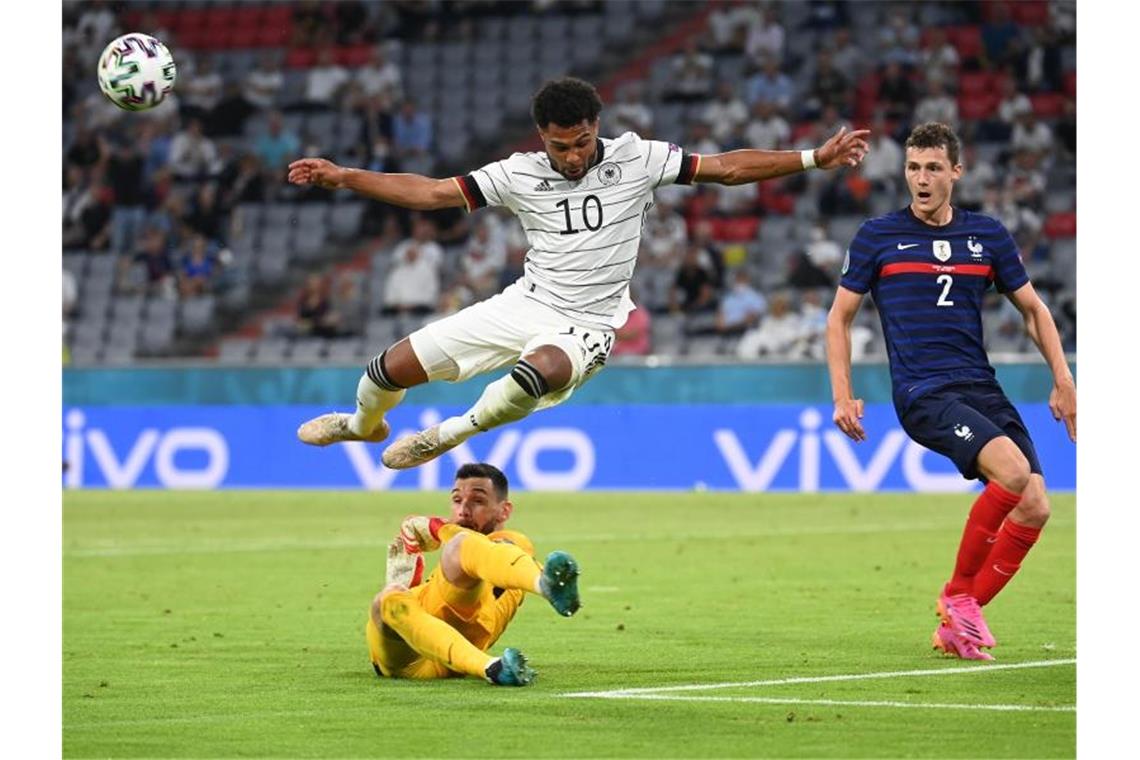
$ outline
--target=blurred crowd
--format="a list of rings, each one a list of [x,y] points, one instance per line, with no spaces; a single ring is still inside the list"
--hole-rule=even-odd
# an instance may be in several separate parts
[[[1075,349],[1075,269],[1059,250],[1075,249],[1075,3],[841,3],[720,2],[712,4],[704,32],[655,62],[648,76],[623,80],[603,112],[603,137],[633,129],[644,137],[675,141],[694,154],[746,148],[799,149],[817,146],[841,126],[872,128],[872,150],[858,170],[807,173],[760,185],[665,187],[647,218],[634,296],[640,307],[622,331],[615,354],[696,353],[734,357],[821,358],[823,323],[846,246],[859,220],[906,205],[902,144],[912,125],[932,119],[952,124],[963,138],[965,174],[955,193],[956,205],[997,216],[1014,233],[1031,273],[1059,318],[1066,348]],[[381,171],[465,171],[440,161],[433,119],[407,88],[401,49],[420,40],[464,40],[477,46],[479,19],[506,13],[597,13],[600,3],[301,2],[278,6],[290,15],[281,45],[229,55],[180,48],[177,35],[163,29],[159,5],[138,4],[128,22],[120,6],[96,1],[64,4],[63,250],[116,256],[117,292],[178,299],[223,291],[242,276],[230,251],[237,210],[244,204],[330,199],[326,191],[297,189],[283,182],[286,164],[298,155],[325,155],[346,164]],[[376,318],[447,314],[494,293],[520,276],[527,245],[516,219],[499,210],[413,214],[370,202],[362,231],[369,239],[369,268],[310,273],[295,300],[292,334],[330,338],[364,334]],[[130,115],[117,109],[94,88],[93,63],[106,41],[129,28],[150,30],[174,49],[179,70],[176,93],[155,110]],[[1014,351],[1028,348],[1015,314],[994,297],[994,345]],[[855,356],[882,351],[873,309],[865,309],[855,332]],[[75,310],[75,284],[65,274],[65,312]]]

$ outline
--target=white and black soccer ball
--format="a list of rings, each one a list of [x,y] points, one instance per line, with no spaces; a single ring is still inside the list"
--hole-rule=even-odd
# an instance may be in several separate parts
[[[176,78],[176,66],[170,51],[162,42],[150,35],[141,33],[128,33],[117,38],[107,45],[100,57],[98,65],[98,82],[103,93],[116,105],[124,110],[141,111],[150,109],[160,104],[173,89]]]

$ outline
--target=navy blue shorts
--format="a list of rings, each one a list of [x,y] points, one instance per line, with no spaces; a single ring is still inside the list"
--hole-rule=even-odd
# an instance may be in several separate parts
[[[916,442],[951,459],[965,478],[985,480],[977,470],[977,455],[985,445],[996,437],[1007,436],[1017,445],[1028,461],[1032,473],[1043,474],[1035,448],[1024,423],[1018,412],[996,383],[955,384],[935,391],[916,399],[899,419],[906,433]]]

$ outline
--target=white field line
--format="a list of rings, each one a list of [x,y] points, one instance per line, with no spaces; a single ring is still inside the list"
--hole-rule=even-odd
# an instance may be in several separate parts
[[[644,693],[629,694],[623,693],[612,693],[604,698],[611,699],[693,702],[711,702],[756,703],[774,705],[801,705],[855,707],[877,707],[1000,711],[1009,712],[1076,712],[1076,707],[1071,705],[1043,706],[1012,704],[972,704],[850,700],[759,697],[744,696],[740,697],[718,696],[654,694]],[[563,696],[588,696],[586,694]]]
[[[350,539],[299,540],[288,538],[278,539],[260,539],[203,543],[182,543],[166,542],[89,544],[72,548],[64,547],[64,556],[77,558],[100,557],[124,557],[185,554],[210,554],[339,549],[384,549],[382,542]],[[555,536],[531,535],[534,541],[545,543],[586,543],[703,540],[760,538],[834,534],[838,535],[935,531],[941,531],[960,527],[960,522],[928,523],[905,524],[893,523],[873,525],[863,524],[839,526],[807,526],[782,529],[768,529],[749,532],[712,532],[663,534],[625,533],[566,534]]]
[[[1075,664],[1076,658],[1066,659],[932,669],[818,676],[798,677],[740,682],[729,682],[621,689],[602,691],[564,693],[562,697],[620,699],[643,697],[655,699],[666,693],[697,691],[731,688],[742,688],[881,679],[973,674],[1007,670],[1047,667]]]

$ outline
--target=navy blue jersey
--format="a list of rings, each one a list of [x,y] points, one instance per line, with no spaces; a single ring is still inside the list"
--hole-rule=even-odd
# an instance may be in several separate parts
[[[992,285],[1000,292],[1012,292],[1030,281],[1013,240],[1001,222],[984,215],[955,208],[949,225],[932,227],[916,218],[909,207],[868,221],[861,226],[849,246],[840,285],[861,295],[870,291],[879,312],[888,351],[895,406],[901,415],[914,399],[939,388],[956,383],[995,379],[995,373],[984,350],[981,313],[984,292]]]

